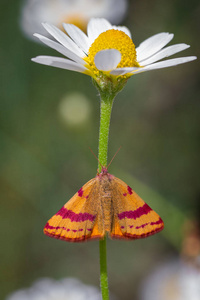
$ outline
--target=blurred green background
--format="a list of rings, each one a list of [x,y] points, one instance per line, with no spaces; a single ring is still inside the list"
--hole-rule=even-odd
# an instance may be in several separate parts
[[[89,150],[89,146],[97,154],[99,118],[99,103],[98,94],[93,86],[89,77],[82,74],[35,64],[30,59],[38,55],[58,55],[55,51],[25,38],[19,27],[19,21],[22,2],[17,0],[0,0],[0,34],[1,38],[0,53],[1,72],[0,133],[0,173],[1,195],[0,226],[2,231],[0,251],[1,263],[1,299],[16,289],[30,286],[34,280],[40,277],[60,278],[65,276],[76,277],[88,284],[99,285],[99,271],[98,242],[73,244],[48,238],[43,233],[43,228],[47,220],[60,209],[83,184],[96,175],[97,162]],[[171,68],[148,72],[131,78],[122,92],[117,96],[113,110],[109,146],[110,160],[118,148],[123,146],[108,171],[128,183],[165,221],[165,231],[147,239],[130,242],[108,240],[108,264],[110,288],[121,300],[138,299],[138,287],[147,274],[168,257],[179,254],[183,240],[182,227],[187,218],[196,218],[199,214],[200,189],[199,184],[200,171],[199,162],[199,70],[197,61]],[[172,32],[176,35],[171,44],[184,42],[192,46],[177,56],[199,55],[199,1],[163,0],[129,1],[129,10],[123,24],[130,28],[136,46],[149,36],[163,31]],[[83,96],[85,100],[75,107],[72,116],[72,121],[64,119],[61,112],[63,98],[76,92]],[[72,122],[82,117],[85,105],[86,117],[81,123]]]

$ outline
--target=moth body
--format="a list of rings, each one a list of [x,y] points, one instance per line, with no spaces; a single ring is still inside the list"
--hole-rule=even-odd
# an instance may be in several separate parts
[[[96,177],[87,182],[84,186],[80,188],[76,194],[48,221],[44,229],[44,233],[49,236],[71,242],[80,242],[93,239],[103,239],[107,231],[111,238],[120,239],[129,239],[127,240],[143,238],[154,234],[160,231],[164,228],[164,223],[157,213],[150,208],[128,185],[113,175],[107,172],[107,168],[103,167],[101,172],[96,175]]]

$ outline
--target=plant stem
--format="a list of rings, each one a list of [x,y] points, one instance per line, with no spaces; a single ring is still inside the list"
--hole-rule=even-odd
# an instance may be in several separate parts
[[[109,292],[108,283],[107,266],[107,262],[106,239],[106,235],[103,240],[99,241],[99,245],[100,261],[100,283],[102,296],[102,300],[109,300]]]
[[[98,158],[100,163],[99,166],[99,172],[101,169],[101,165],[106,167],[107,163],[108,143],[109,133],[110,121],[112,108],[113,100],[112,98],[104,99],[101,98],[101,110],[100,121],[99,140],[99,151]]]
[[[99,173],[101,169],[101,165],[103,166],[107,166],[108,141],[109,135],[110,120],[111,116],[112,106],[114,98],[114,94],[104,93],[100,93],[101,95],[101,109],[100,120],[99,141],[99,151],[98,155],[99,163]],[[105,235],[104,239],[99,242],[100,264],[100,282],[101,286],[102,298],[104,300],[109,300],[108,278],[107,271],[107,265],[106,244],[106,237]]]

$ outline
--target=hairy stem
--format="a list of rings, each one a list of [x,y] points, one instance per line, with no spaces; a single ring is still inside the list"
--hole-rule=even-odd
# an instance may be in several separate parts
[[[112,106],[114,98],[113,94],[101,93],[101,109],[100,120],[99,141],[99,151],[98,155],[99,163],[99,173],[101,169],[101,166],[107,166],[108,143],[109,135],[110,120],[111,116]],[[107,265],[106,244],[106,237],[104,237],[104,239],[99,242],[100,264],[100,279],[102,296],[102,300],[109,300],[108,278],[107,271]]]

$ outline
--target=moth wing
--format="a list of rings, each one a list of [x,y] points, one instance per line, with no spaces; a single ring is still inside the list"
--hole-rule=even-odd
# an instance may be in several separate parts
[[[44,228],[44,233],[49,236],[55,238],[71,242],[80,242],[91,239],[101,239],[104,235],[104,231],[102,226],[101,217],[101,213],[98,213],[99,203],[99,186],[96,178],[93,178],[84,185],[63,207],[49,220]]]
[[[114,211],[113,222],[110,234],[111,238],[126,239],[137,239],[146,237],[154,234],[160,231],[164,228],[164,224],[160,216],[145,203],[129,186],[118,178],[114,177],[112,183],[112,195]]]

